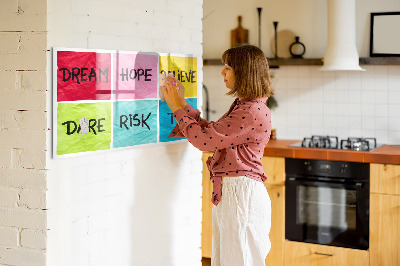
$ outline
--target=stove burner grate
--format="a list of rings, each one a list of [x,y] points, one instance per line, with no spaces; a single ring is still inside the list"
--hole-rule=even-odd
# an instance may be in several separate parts
[[[376,138],[347,138],[349,139],[345,139],[341,140],[341,149],[348,150],[364,151],[368,151],[372,149],[375,149],[377,146]]]
[[[341,140],[339,146],[339,141],[337,136],[328,136],[314,135],[311,137],[305,137],[301,143],[301,147],[310,148],[315,148],[338,149],[346,150],[365,151],[369,151],[373,149],[377,148],[376,138],[371,138],[351,137]]]
[[[314,135],[310,138],[304,138],[301,145],[302,147],[315,148],[327,148],[338,149],[338,137],[334,136],[322,136]]]

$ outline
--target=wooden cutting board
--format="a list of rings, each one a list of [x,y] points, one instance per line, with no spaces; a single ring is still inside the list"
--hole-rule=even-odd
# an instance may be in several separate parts
[[[249,37],[249,32],[248,30],[243,28],[241,24],[242,18],[241,16],[238,16],[238,27],[236,28],[237,29],[231,30],[231,48],[235,47],[239,44],[241,44],[248,43]]]

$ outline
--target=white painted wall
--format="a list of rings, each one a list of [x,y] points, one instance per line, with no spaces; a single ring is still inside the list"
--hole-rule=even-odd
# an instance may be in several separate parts
[[[53,160],[48,151],[48,191],[47,195],[48,207],[48,240],[47,265],[67,266],[74,265],[158,265],[201,265],[201,194],[202,170],[201,153],[187,143],[174,144],[94,153],[74,158]],[[152,0],[148,1],[124,0],[63,1],[59,0],[48,0],[48,50],[55,46],[136,51],[186,53],[193,54],[199,58],[198,79],[199,89],[202,82],[202,0]],[[48,99],[49,121],[51,112],[51,92]],[[48,57],[48,73],[51,69],[51,57],[49,52]],[[51,77],[49,73],[47,86],[51,89]],[[52,132],[48,133],[49,146]]]
[[[321,72],[317,66],[282,66],[271,71],[273,77],[273,87],[279,107],[272,111],[272,124],[277,130],[277,137],[283,139],[300,139],[314,135],[336,135],[340,138],[355,137],[376,137],[380,144],[400,144],[400,66],[382,66],[368,65],[365,72],[340,71],[336,72]],[[273,40],[273,30],[272,21],[279,21],[278,31],[288,29],[300,36],[307,49],[305,58],[322,58],[326,48],[327,8],[327,1],[309,0],[293,1],[289,0],[277,1],[217,1],[205,0],[203,25],[204,39],[204,58],[220,58],[223,51],[230,47],[230,30],[236,28],[236,19],[238,15],[243,15],[243,27],[250,30],[250,43],[258,45],[258,20],[257,7],[263,7],[262,24],[262,48],[267,57],[273,55],[270,45]],[[357,0],[356,5],[357,45],[360,57],[369,57],[369,12],[400,11],[400,2],[396,0],[371,0],[365,1]],[[226,90],[220,74],[221,66],[204,66],[204,84],[210,92],[210,109],[217,111],[210,114],[210,120],[216,120],[225,112],[232,102],[232,98],[225,96]]]
[[[308,58],[320,58],[324,56],[327,38],[327,0],[282,0],[278,1],[270,0],[252,0],[248,1],[234,0],[204,0],[204,15],[203,22],[204,42],[204,58],[220,58],[221,54],[230,46],[230,31],[237,27],[237,17],[242,15],[242,26],[249,30],[249,44],[258,45],[258,7],[262,7],[261,18],[261,48],[268,57],[274,56],[273,50],[274,36],[274,30],[273,21],[279,21],[277,31],[290,31],[295,35],[300,37],[300,41],[304,43],[306,47],[306,53],[304,56]],[[377,12],[400,11],[400,2],[397,0],[356,0],[356,39],[357,47],[360,57],[369,57],[370,12]]]
[[[307,46],[307,57],[317,57],[324,49],[327,36],[324,30],[327,26],[326,15],[327,17],[327,8],[326,1],[316,0],[303,0],[299,1],[291,0],[283,0],[279,1],[267,0],[253,0],[249,1],[231,0],[233,1],[225,0],[216,1],[210,0],[204,0],[204,7],[203,29],[204,35],[204,58],[220,58],[222,53],[230,46],[230,31],[236,28],[238,24],[237,17],[242,15],[242,26],[249,31],[249,44],[258,45],[258,7],[262,7],[261,18],[261,48],[268,58],[273,55],[272,46],[273,48],[274,30],[273,21],[279,21],[277,30],[282,31],[289,30],[299,36],[301,41]]]

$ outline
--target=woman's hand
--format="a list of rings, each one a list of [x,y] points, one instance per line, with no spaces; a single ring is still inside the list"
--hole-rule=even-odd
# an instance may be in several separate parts
[[[179,90],[178,88],[178,93],[179,99],[181,106],[182,106],[186,107],[187,103],[185,99],[185,89],[182,83],[172,75],[171,76],[171,77],[175,83],[176,85],[177,83]]]
[[[168,75],[165,82],[163,86],[161,86],[161,89],[164,95],[165,100],[172,112],[174,112],[179,109],[183,109],[185,108],[187,104],[184,97],[184,87],[181,82],[179,82],[175,77],[174,79],[173,75]]]

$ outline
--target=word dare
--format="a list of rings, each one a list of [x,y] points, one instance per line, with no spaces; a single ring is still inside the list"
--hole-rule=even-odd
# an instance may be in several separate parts
[[[95,127],[97,127],[97,131],[98,133],[106,131],[105,130],[101,128],[103,127],[102,123],[105,119],[106,118],[102,118],[98,119],[89,119],[88,123],[82,123],[83,120],[81,119],[79,124],[78,124],[74,121],[67,121],[63,123],[62,124],[62,125],[66,125],[66,133],[67,135],[71,135],[75,133],[80,133],[81,129],[81,123],[84,127],[88,124],[88,130],[87,132],[83,132],[82,134],[86,134],[89,132],[93,131],[94,134],[97,135]]]

